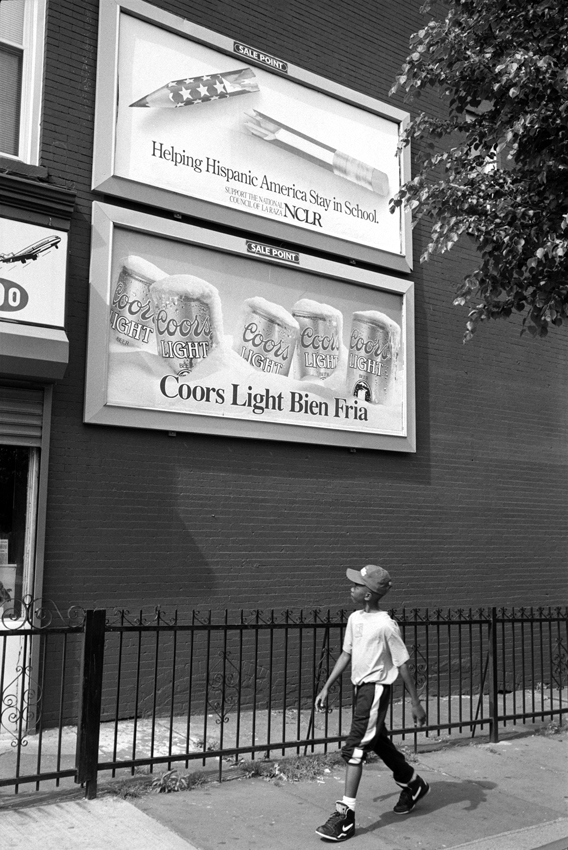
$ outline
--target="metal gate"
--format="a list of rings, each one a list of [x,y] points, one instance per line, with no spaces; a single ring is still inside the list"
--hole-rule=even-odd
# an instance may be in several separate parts
[[[78,715],[78,686],[84,647],[85,616],[81,609],[73,609],[64,616],[55,608],[25,597],[22,601],[2,601],[0,624],[0,792],[13,789],[17,794],[23,787],[39,790],[40,784],[48,782],[58,787],[64,779],[73,780],[76,775],[76,731]]]

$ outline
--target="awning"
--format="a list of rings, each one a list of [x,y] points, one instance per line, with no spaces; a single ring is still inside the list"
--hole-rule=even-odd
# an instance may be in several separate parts
[[[63,329],[45,327],[0,321],[0,377],[21,378],[51,382],[62,379],[65,373],[69,357],[69,342]]]

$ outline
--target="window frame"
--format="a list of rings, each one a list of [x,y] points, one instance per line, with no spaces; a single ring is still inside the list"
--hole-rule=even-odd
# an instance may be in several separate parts
[[[0,149],[0,157],[33,165],[39,165],[43,73],[44,59],[46,10],[46,0],[24,0],[23,43],[18,44],[7,39],[0,39],[0,43],[23,51],[20,105],[18,148],[18,154],[11,154]]]

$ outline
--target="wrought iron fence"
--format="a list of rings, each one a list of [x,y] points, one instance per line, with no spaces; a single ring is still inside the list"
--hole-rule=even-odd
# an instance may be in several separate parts
[[[227,769],[248,759],[325,751],[340,746],[350,725],[352,692],[347,674],[332,689],[329,712],[313,713],[314,700],[340,653],[348,611],[220,613],[192,611],[187,618],[157,610],[149,614],[118,611],[108,616],[105,611],[72,612],[70,618],[55,618],[28,602],[17,619],[4,614],[0,642],[1,746],[12,760],[0,759],[0,788],[36,787],[48,780],[55,784],[72,779],[85,785],[87,797],[95,796],[98,776],[214,764],[220,780]],[[568,709],[568,608],[502,609],[390,611],[400,625],[420,694],[428,712],[428,725],[418,732],[401,686],[394,688],[388,725],[394,736],[415,746],[431,737],[487,734],[495,742],[502,727],[537,721],[561,724]]]
[[[348,611],[254,612],[231,618],[227,612],[217,617],[210,612],[193,612],[188,623],[159,610],[150,616],[119,612],[107,623],[101,728],[107,736],[98,770],[136,769],[148,766],[215,762],[220,777],[229,764],[261,756],[313,752],[339,746],[349,729],[352,689],[346,676],[332,688],[331,710],[323,715],[313,713],[314,700],[340,653]],[[561,721],[568,708],[567,609],[492,609],[473,611],[391,611],[399,623],[411,656],[410,664],[429,715],[428,726],[418,732],[401,688],[395,688],[390,710],[391,734],[417,744],[420,737],[487,732],[495,742],[500,726],[538,720]]]
[[[41,783],[49,782],[57,788],[65,778],[73,780],[76,774],[75,757],[76,732],[72,733],[70,742],[66,728],[69,723],[74,730],[78,719],[77,686],[83,649],[83,611],[73,608],[63,616],[55,606],[47,606],[28,597],[17,603],[4,602],[0,618],[0,780],[0,795],[7,790],[18,792],[23,787],[39,790]]]

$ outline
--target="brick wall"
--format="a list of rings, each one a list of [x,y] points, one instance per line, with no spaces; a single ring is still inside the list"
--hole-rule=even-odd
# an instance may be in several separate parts
[[[55,390],[44,593],[60,605],[205,608],[349,606],[345,569],[378,560],[392,571],[395,586],[387,603],[394,606],[556,605],[565,602],[567,541],[566,454],[566,359],[565,330],[542,342],[519,337],[520,322],[500,323],[482,329],[472,343],[461,345],[465,312],[451,306],[453,289],[473,262],[472,251],[462,247],[451,256],[419,265],[427,234],[421,226],[415,229],[417,450],[415,455],[259,441],[82,425],[88,301],[92,153],[98,4],[93,0],[53,0],[49,5],[42,160],[54,182],[77,189],[77,203],[71,230],[68,299],[69,369]],[[418,2],[270,0],[190,2],[160,0],[156,5],[384,101],[407,52],[409,34],[422,26]],[[443,106],[430,97],[423,105],[437,112]]]

